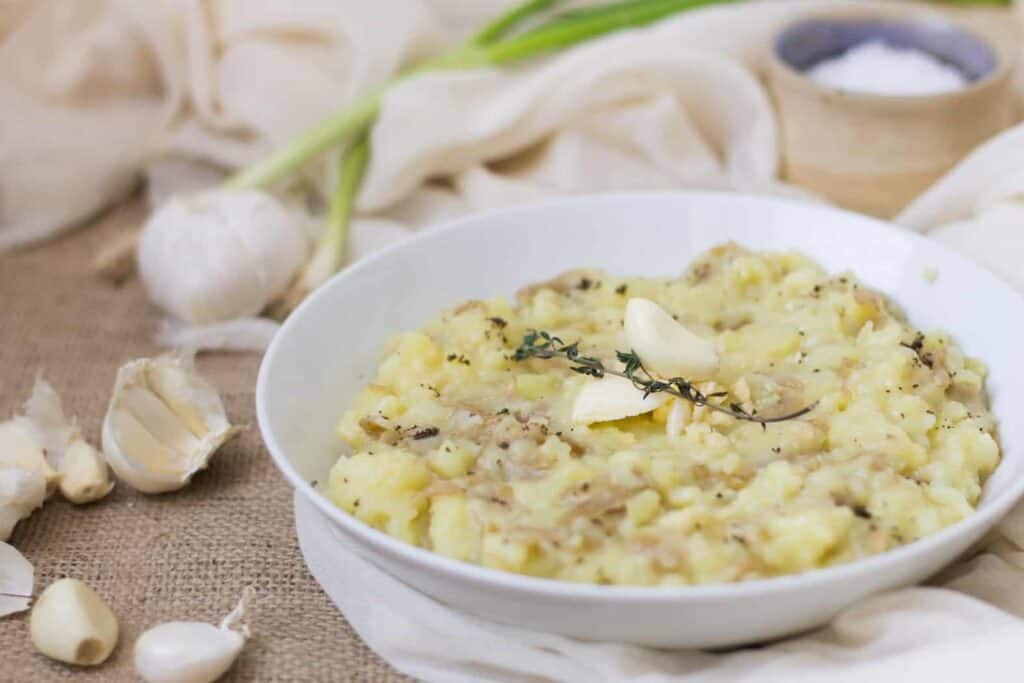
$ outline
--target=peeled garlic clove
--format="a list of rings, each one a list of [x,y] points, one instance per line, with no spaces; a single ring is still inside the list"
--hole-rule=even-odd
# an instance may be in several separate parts
[[[117,476],[137,490],[148,493],[157,493],[175,490],[184,486],[196,472],[205,467],[216,450],[240,430],[229,423],[222,401],[214,388],[195,371],[190,357],[163,356],[153,359],[140,359],[122,366],[118,372],[113,393],[103,425],[102,440],[104,455]]]
[[[203,622],[172,622],[159,625],[148,630],[141,635],[135,644],[134,662],[137,673],[148,683],[212,683],[225,673],[237,658],[250,634],[248,628],[243,626],[240,631],[232,630],[232,626],[244,618],[248,601],[253,593],[247,588],[238,606],[224,620],[219,627]]]
[[[607,375],[605,377],[588,381],[576,396],[573,407],[572,422],[583,424],[621,419],[642,414],[654,410],[667,400],[668,394],[654,394],[644,397],[644,392],[636,387],[629,380],[615,376]]]
[[[46,459],[59,474],[59,489],[64,497],[74,503],[92,502],[105,496],[113,487],[107,465],[98,451],[84,440],[77,425],[64,414],[59,396],[49,383],[38,376],[31,396],[25,404],[25,415],[22,419],[45,450]]]
[[[15,548],[9,544],[0,542],[0,617],[26,610],[29,606],[34,584],[34,569],[30,562]]]
[[[143,228],[138,251],[139,271],[149,297],[161,308],[180,320],[197,325],[259,314],[271,300],[283,292],[307,258],[309,244],[303,217],[268,194],[254,190],[235,190],[219,189],[171,198],[151,215]]]
[[[232,665],[244,646],[245,638],[239,632],[219,628],[211,624],[199,622],[172,622],[153,627],[141,635],[135,646],[135,669],[147,683],[208,683],[214,681],[224,674]]]
[[[715,345],[710,341],[702,338],[688,330],[657,304],[647,299],[633,298],[628,301],[625,312],[624,327],[626,343],[640,358],[647,370],[662,378],[683,377],[691,381],[710,377],[717,369],[719,360]]]
[[[91,587],[78,579],[64,578],[53,583],[40,595],[32,609],[30,620],[30,633],[32,642],[38,651],[50,658],[70,664],[88,666],[100,664],[108,658],[117,643],[119,630],[116,618],[105,602]]]
[[[72,443],[65,452],[60,469],[62,477],[59,486],[62,495],[71,502],[78,504],[96,501],[107,495],[113,487],[114,483],[110,478],[107,463],[96,449],[81,439]]]
[[[680,399],[676,398],[674,399],[666,420],[666,436],[673,437],[679,436],[690,421],[692,414],[692,405]]]

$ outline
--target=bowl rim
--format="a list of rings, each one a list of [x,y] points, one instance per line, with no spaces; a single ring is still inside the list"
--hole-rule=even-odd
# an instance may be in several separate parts
[[[832,566],[791,574],[736,582],[673,586],[646,586],[591,584],[523,575],[459,561],[407,543],[374,528],[334,505],[296,471],[270,429],[267,403],[269,368],[277,362],[282,341],[305,311],[327,296],[330,288],[390,258],[391,253],[418,248],[420,243],[443,235],[476,229],[474,225],[498,215],[513,216],[575,204],[676,199],[735,199],[773,204],[789,204],[804,210],[829,212],[917,244],[926,244],[958,262],[973,275],[1010,291],[1023,308],[1024,298],[1004,281],[945,245],[876,218],[824,204],[817,204],[785,197],[721,191],[689,190],[632,191],[564,196],[521,205],[484,210],[430,228],[380,250],[336,274],[304,300],[278,330],[261,360],[254,397],[259,431],[275,465],[298,492],[315,505],[320,514],[375,551],[410,566],[488,588],[525,592],[535,596],[582,599],[610,603],[638,603],[671,600],[713,601],[777,593],[837,583],[893,568],[916,555],[923,555],[981,527],[989,528],[1024,495],[1024,476],[1010,483],[1003,492],[959,521],[921,539],[875,555]],[[1000,461],[990,478],[1004,465],[1006,452],[1000,442]]]
[[[1008,82],[1016,62],[1016,57],[1008,51],[1003,43],[986,37],[959,21],[930,9],[912,6],[872,7],[847,6],[843,7],[810,11],[787,23],[772,36],[769,54],[769,71],[792,86],[823,96],[840,99],[851,104],[890,110],[921,109],[967,101],[971,97],[981,97],[1001,87]],[[854,23],[868,21],[891,23],[914,23],[941,24],[987,47],[995,60],[995,66],[989,74],[959,89],[931,94],[905,95],[882,94],[836,88],[819,83],[802,71],[794,67],[781,57],[779,47],[781,36],[801,25],[814,22]]]

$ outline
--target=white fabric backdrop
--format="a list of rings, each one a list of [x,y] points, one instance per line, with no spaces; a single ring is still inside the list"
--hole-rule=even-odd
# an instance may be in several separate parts
[[[299,129],[341,106],[357,92],[445,45],[508,4],[509,0],[38,0],[9,0],[0,11],[0,249],[37,242],[84,221],[149,175],[154,201],[173,189],[203,186],[227,169],[252,161]],[[695,187],[800,194],[777,180],[778,152],[772,108],[756,72],[770,35],[793,16],[830,0],[746,4],[693,12],[640,32],[625,33],[514,69],[428,75],[407,81],[386,96],[372,139],[373,155],[353,230],[354,259],[435,221],[472,211],[553,194],[639,187]],[[985,553],[948,573],[945,588],[913,589],[865,600],[818,633],[763,649],[724,654],[667,653],[517,633],[452,613],[336,548],[299,503],[297,517],[303,548],[314,572],[368,643],[399,668],[429,680],[662,681],[817,680],[1019,680],[1017,647],[1024,639],[1024,509],[1005,520]],[[1024,126],[989,141],[905,211],[898,221],[958,247],[1024,290],[1024,275],[1016,263],[1024,240]],[[978,11],[968,17],[1022,46],[1015,20]],[[310,167],[310,178],[325,179],[321,160]]]

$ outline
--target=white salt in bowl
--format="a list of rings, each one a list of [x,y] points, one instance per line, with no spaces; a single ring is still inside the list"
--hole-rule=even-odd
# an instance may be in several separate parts
[[[770,198],[707,193],[658,193],[580,197],[477,215],[422,234],[346,269],[314,293],[285,323],[265,355],[258,378],[256,401],[260,429],[272,458],[299,495],[312,502],[338,542],[409,585],[456,608],[505,624],[581,638],[665,647],[721,647],[772,639],[819,625],[865,595],[922,581],[964,552],[1001,518],[1024,492],[1024,422],[1019,415],[1024,399],[1024,363],[1020,363],[1019,340],[1024,337],[1024,300],[999,279],[931,240],[866,217],[829,208]],[[1003,450],[1001,463],[986,483],[979,508],[966,519],[922,540],[863,560],[797,575],[733,584],[684,587],[633,587],[586,585],[528,577],[465,564],[404,543],[370,527],[334,506],[310,482],[323,481],[342,450],[333,427],[353,398],[374,375],[383,343],[394,333],[419,327],[442,310],[469,299],[512,294],[521,287],[577,267],[593,267],[624,275],[679,275],[694,256],[729,239],[756,250],[799,250],[833,273],[850,270],[864,283],[893,297],[919,329],[947,329],[968,354],[982,359],[991,370],[987,384]],[[939,277],[930,284],[921,274],[933,268]]]
[[[873,3],[863,7],[851,6],[813,13],[785,28],[776,38],[768,65],[769,82],[779,116],[783,158],[783,175],[790,181],[825,197],[841,206],[881,217],[893,216],[979,144],[1003,130],[1014,121],[1011,87],[1012,53],[1004,46],[992,43],[928,9],[911,6],[879,6]],[[922,52],[961,72],[968,84],[961,89],[935,94],[878,94],[838,89],[816,81],[806,73],[820,63],[869,42]]]

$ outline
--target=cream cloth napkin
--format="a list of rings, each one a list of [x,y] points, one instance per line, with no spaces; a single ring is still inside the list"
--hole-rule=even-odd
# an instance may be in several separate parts
[[[448,683],[492,682],[641,683],[734,683],[745,681],[792,683],[856,683],[871,682],[930,683],[977,681],[993,683],[1021,681],[1019,649],[1024,637],[1024,509],[1019,508],[1003,521],[985,553],[949,569],[939,583],[947,588],[915,587],[873,596],[845,610],[826,628],[762,648],[742,649],[723,654],[691,651],[666,652],[625,645],[582,642],[555,635],[527,632],[496,624],[452,610],[387,575],[346,547],[314,505],[295,493],[295,517],[300,546],[310,570],[353,627],[374,650],[401,671],[423,680]]]
[[[84,221],[148,175],[153,196],[203,183],[261,154],[406,64],[434,51],[510,3],[506,0],[219,0],[8,0],[0,14],[0,249],[37,242]],[[373,156],[352,232],[355,259],[431,223],[477,210],[556,194],[630,188],[697,187],[800,194],[777,181],[778,150],[772,108],[756,72],[771,34],[802,11],[841,1],[809,0],[711,8],[686,14],[645,30],[617,35],[551,58],[509,69],[435,74],[407,81],[386,96],[373,136]],[[1015,646],[1024,639],[1024,510],[1010,515],[984,554],[953,571],[939,588],[905,590],[863,601],[816,634],[761,649],[724,654],[666,653],[517,632],[454,613],[394,581],[337,545],[297,502],[297,525],[310,568],[371,647],[401,669],[431,681],[755,680],[818,681],[826,674],[837,680],[1019,680]],[[1024,215],[1024,128],[1015,128],[988,142],[909,208],[898,221],[954,245],[1024,289],[1017,263]],[[1016,24],[1004,16],[972,13],[988,29],[1015,40]],[[321,161],[310,167],[310,178],[326,178]],[[270,335],[269,323],[253,333]]]

